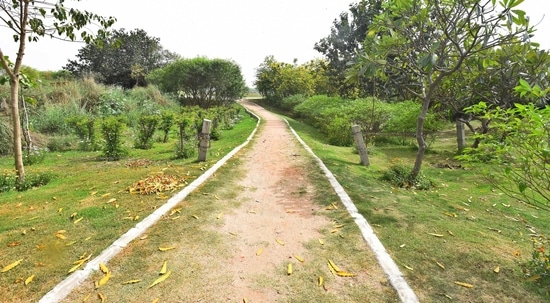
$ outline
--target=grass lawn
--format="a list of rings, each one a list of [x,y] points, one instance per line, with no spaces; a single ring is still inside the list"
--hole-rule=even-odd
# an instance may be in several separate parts
[[[223,130],[219,141],[212,141],[207,162],[196,163],[195,158],[186,160],[172,160],[176,138],[167,143],[156,142],[151,150],[131,150],[129,158],[111,162],[97,160],[99,153],[74,151],[47,154],[44,163],[26,167],[28,174],[46,171],[54,173],[56,177],[50,184],[23,192],[11,191],[0,194],[0,264],[1,268],[20,260],[19,266],[0,274],[0,289],[2,293],[2,302],[35,302],[58,283],[67,277],[69,271],[79,259],[96,256],[120,236],[166,201],[171,196],[170,192],[154,195],[130,194],[127,189],[136,182],[151,176],[175,176],[183,183],[173,191],[179,191],[186,181],[191,181],[233,149],[244,142],[256,124],[256,120],[245,114],[243,120],[230,130]],[[9,157],[0,158],[0,171],[6,174],[13,174],[13,159]]]
[[[435,182],[435,189],[428,191],[409,190],[396,188],[381,180],[384,171],[393,164],[402,163],[412,167],[417,150],[410,146],[381,145],[369,146],[370,168],[359,165],[359,156],[349,147],[338,147],[325,144],[322,136],[316,130],[293,119],[286,117],[291,125],[337,177],[390,253],[419,297],[421,302],[548,302],[549,297],[539,293],[537,285],[525,278],[521,266],[531,258],[532,244],[529,235],[535,231],[544,235],[550,228],[550,213],[540,210],[508,197],[487,185],[477,172],[471,169],[456,168],[456,162],[452,160],[456,140],[452,137],[441,137],[432,145],[424,160],[423,173]]]

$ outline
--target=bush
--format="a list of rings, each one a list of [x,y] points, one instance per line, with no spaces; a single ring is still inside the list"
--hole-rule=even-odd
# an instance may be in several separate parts
[[[137,124],[137,128],[138,132],[135,143],[134,147],[141,149],[150,149],[153,145],[153,141],[152,139],[156,129],[160,121],[159,115],[141,115],[138,119]]]
[[[168,136],[171,129],[174,123],[175,115],[173,112],[169,111],[162,111],[161,114],[161,119],[160,123],[159,128],[163,133],[164,134],[162,142],[166,143],[168,140]]]
[[[72,136],[55,136],[50,138],[47,144],[47,147],[50,152],[62,152],[67,151],[73,148],[74,144],[77,140]]]
[[[85,151],[96,151],[99,147],[97,142],[97,138],[95,130],[95,118],[91,116],[87,115],[82,115],[80,116],[74,116],[68,119],[67,120],[67,124],[72,128],[74,132],[77,136],[79,140],[79,149]]]
[[[46,172],[30,174],[26,174],[25,180],[22,182],[18,182],[15,172],[3,171],[0,177],[0,193],[7,192],[12,190],[23,191],[33,188],[45,185],[55,178],[54,174],[50,172]]]
[[[532,251],[531,260],[524,265],[524,272],[528,278],[528,280],[536,281],[540,288],[539,290],[543,293],[550,293],[550,238],[542,235],[532,236],[533,251]]]
[[[396,164],[389,167],[389,168],[384,174],[382,178],[383,180],[388,181],[393,185],[398,187],[405,188],[412,188],[422,190],[427,190],[433,188],[433,182],[421,174],[419,174],[416,178],[412,178],[411,174],[412,168],[410,168],[400,164]]]
[[[303,95],[295,95],[284,98],[281,103],[281,108],[284,110],[290,111],[294,111],[294,108],[299,105],[306,101],[308,99]]]
[[[23,164],[26,165],[31,165],[41,163],[44,161],[47,151],[43,149],[35,148],[37,149],[32,149],[27,151],[23,153]]]
[[[0,122],[0,155],[8,155],[12,153],[13,151],[13,136],[11,128],[8,124],[7,122],[1,121]]]
[[[113,116],[105,118],[102,123],[101,128],[104,140],[103,155],[107,160],[112,161],[116,161],[129,154],[123,147],[123,139],[122,134],[126,126],[123,119],[120,117]]]

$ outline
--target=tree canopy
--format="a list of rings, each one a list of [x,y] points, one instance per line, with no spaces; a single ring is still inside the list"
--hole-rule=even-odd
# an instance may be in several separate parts
[[[239,65],[232,61],[221,59],[210,59],[203,57],[198,57],[191,59],[179,59],[161,68],[155,70],[150,73],[147,79],[158,86],[162,91],[176,95],[179,99],[182,105],[196,105],[206,108],[213,106],[228,105],[240,98],[248,91]]]
[[[356,74],[361,75],[370,70],[376,70],[378,75],[391,80],[405,89],[414,97],[422,102],[422,109],[418,117],[416,136],[418,147],[418,152],[411,175],[415,177],[419,174],[424,154],[427,147],[424,137],[423,124],[428,111],[434,104],[437,94],[445,80],[462,69],[467,61],[478,56],[487,50],[513,44],[528,36],[531,29],[524,12],[514,8],[523,0],[505,0],[498,4],[493,0],[390,0],[383,4],[383,12],[376,17],[365,39],[364,47],[354,68]]]
[[[88,44],[80,49],[77,55],[77,60],[70,60],[64,69],[80,76],[89,75],[93,75],[97,81],[108,85],[117,85],[126,88],[146,85],[145,78],[150,71],[163,66],[177,58],[177,55],[166,50],[161,46],[159,38],[151,37],[142,29],[135,29],[128,32],[124,29],[119,29],[112,32],[110,36],[102,39],[100,44]]]

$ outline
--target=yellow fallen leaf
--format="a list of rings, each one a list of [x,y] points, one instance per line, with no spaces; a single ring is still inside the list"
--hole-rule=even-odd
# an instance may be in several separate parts
[[[2,272],[3,273],[8,271],[14,268],[20,264],[23,260],[24,259],[20,259],[4,267],[0,272]]]
[[[329,268],[330,267],[336,272],[340,271],[339,267],[335,264],[332,260],[328,259]]]
[[[77,241],[73,241],[68,243],[67,242],[66,246],[71,246],[76,243],[77,243]]]
[[[166,251],[171,250],[177,248],[174,246],[170,246],[172,247],[159,247],[158,249],[161,251]]]
[[[117,201],[117,199],[116,198],[112,198],[110,199],[106,202],[107,204],[112,203]]]
[[[217,219],[220,219],[222,217],[223,213],[224,212],[220,213],[217,215]]]
[[[98,287],[100,287],[106,284],[107,283],[111,276],[111,272],[109,270],[100,280],[98,283]]]
[[[428,234],[433,236],[436,237],[442,237],[445,235],[433,233],[428,233]]]
[[[216,195],[214,195],[215,199],[218,200],[219,200],[219,197]]]
[[[83,218],[84,217],[80,217],[80,218],[74,221],[73,223],[76,224],[80,222]]]
[[[336,271],[334,269],[329,262],[328,264],[327,262],[327,265],[330,271],[333,275],[336,275]]]
[[[54,235],[58,238],[63,240],[66,239],[66,236],[62,235],[64,234],[57,233]]]
[[[101,263],[99,265],[100,270],[105,274],[106,274],[110,271],[109,270],[106,266],[105,264]]]
[[[142,281],[139,279],[132,279],[134,280],[129,280],[122,283],[123,285],[132,284],[138,283]]]
[[[295,257],[298,261],[303,263],[304,262],[304,258],[298,255],[294,255],[294,259]]]
[[[340,228],[344,227],[344,224],[338,224],[340,225],[335,225],[334,228]]]
[[[63,209],[62,207],[58,209],[58,213],[61,213]]]
[[[447,232],[450,234],[448,235],[454,236],[453,232],[449,230]]]
[[[440,268],[445,269],[445,266],[441,263],[436,261],[436,263]]]
[[[106,193],[102,195],[99,197],[103,198],[111,195],[111,193]]]
[[[164,261],[164,262],[159,273],[161,275],[163,275],[167,273],[167,261]]]
[[[260,256],[263,252],[264,251],[264,247],[259,248],[256,252],[256,256]]]
[[[98,292],[98,297],[101,301],[103,303],[105,301],[105,297],[102,293]]]
[[[35,276],[34,274],[30,276],[25,280],[24,284],[27,285],[32,282]]]
[[[276,242],[282,246],[286,245],[285,244],[282,240],[278,239],[276,239]]]
[[[352,277],[356,276],[356,274],[344,271],[336,271],[336,275],[340,276],[341,277]]]
[[[411,271],[413,271],[413,268],[409,266],[405,265],[404,266],[405,268]]]
[[[147,288],[150,288],[162,282],[168,278],[170,276],[171,272],[172,271],[168,271],[168,272],[157,279]]]
[[[498,265],[496,268],[495,267],[493,271],[496,273],[499,273],[500,269]]]
[[[338,209],[338,208],[335,203],[330,204],[332,205],[334,209]]]
[[[83,298],[82,302],[87,302],[90,297],[91,297],[92,293],[90,293],[85,297]]]
[[[319,276],[318,279],[318,286],[322,286],[324,282],[324,278],[321,276]]]
[[[456,281],[454,281],[455,284],[468,288],[473,288],[474,286],[474,285],[467,283]]]
[[[153,300],[152,303],[158,303],[159,302],[159,298],[157,298]]]
[[[98,192],[96,191],[94,191],[90,193],[91,196],[95,196]]]
[[[192,217],[198,220],[200,218],[198,216],[194,215],[192,215]]]
[[[318,240],[321,245],[324,245],[324,241],[321,239]]]
[[[291,275],[293,272],[292,263],[289,263],[287,267],[287,275]]]

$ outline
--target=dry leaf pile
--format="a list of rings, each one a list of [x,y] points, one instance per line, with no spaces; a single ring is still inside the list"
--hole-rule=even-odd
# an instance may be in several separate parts
[[[172,175],[154,175],[156,176],[151,176],[136,182],[131,186],[127,188],[128,192],[132,194],[140,194],[144,195],[151,194],[156,194],[167,191],[173,191],[183,187],[188,184],[186,180]]]

